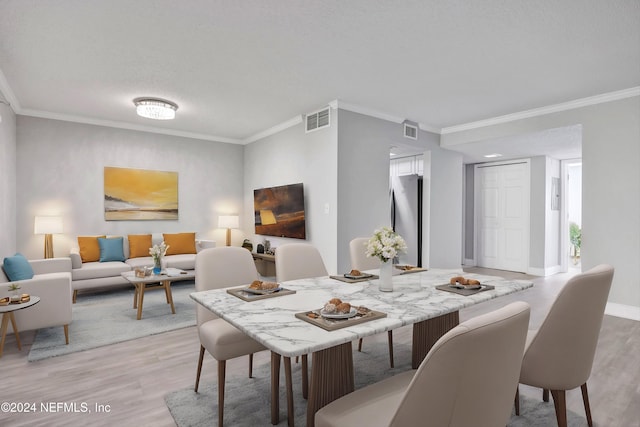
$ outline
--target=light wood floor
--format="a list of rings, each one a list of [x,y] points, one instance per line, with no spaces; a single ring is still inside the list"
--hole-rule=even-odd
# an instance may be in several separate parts
[[[199,346],[196,330],[192,327],[159,335],[36,362],[27,362],[27,355],[34,336],[32,332],[21,333],[23,349],[18,352],[13,335],[7,337],[4,354],[0,361],[0,402],[36,403],[37,413],[0,413],[0,426],[147,426],[162,427],[176,426],[162,398],[168,392],[193,386]],[[597,426],[616,427],[640,426],[640,322],[605,316],[592,374],[588,384],[594,421]],[[535,328],[540,324],[559,289],[566,280],[566,275],[557,275],[546,278],[534,278],[535,285],[532,289],[475,306],[461,311],[461,320],[489,311],[516,300],[526,301],[532,305],[531,327]],[[84,401],[92,413],[71,413],[59,407],[57,413],[42,413],[40,403],[50,404],[54,410],[57,403],[70,405],[76,402],[78,411]],[[216,382],[216,366],[213,358],[207,355],[203,369],[202,384]],[[568,393],[568,409],[584,414],[579,389]],[[246,372],[247,358],[240,358],[227,363],[228,372],[239,371]],[[404,327],[394,333],[394,340],[410,342],[411,328]],[[506,277],[527,277],[515,273],[472,269],[479,272]],[[265,363],[270,359],[267,351],[256,355],[256,363]],[[540,391],[521,386],[521,393],[540,397]],[[286,403],[281,401],[281,425],[286,425]],[[109,408],[109,412],[96,413],[96,404]],[[386,340],[386,334],[380,334],[367,340]],[[234,398],[226,394],[227,402]],[[265,419],[265,426],[271,425]]]

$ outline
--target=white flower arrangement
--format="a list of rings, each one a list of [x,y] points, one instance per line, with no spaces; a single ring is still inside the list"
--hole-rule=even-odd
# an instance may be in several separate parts
[[[165,256],[166,252],[169,247],[168,244],[167,246],[163,240],[159,245],[155,245],[151,248],[149,249],[149,253],[152,257],[154,261],[155,265],[160,263],[160,259]]]
[[[366,254],[369,257],[377,257],[382,262],[386,262],[396,257],[400,253],[406,252],[407,247],[405,241],[401,236],[388,227],[382,227],[375,230],[373,235],[367,243]]]

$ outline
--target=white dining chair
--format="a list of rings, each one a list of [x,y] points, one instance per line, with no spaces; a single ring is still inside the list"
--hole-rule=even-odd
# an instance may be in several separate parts
[[[361,271],[376,269],[380,269],[380,261],[374,257],[366,257],[366,246],[369,240],[367,237],[359,237],[351,240],[349,245],[351,268]],[[394,369],[393,342],[393,331],[389,330],[387,333],[388,337],[388,349],[389,353],[390,367]],[[363,339],[360,337],[358,344],[358,351],[362,351]]]
[[[572,277],[560,291],[538,330],[529,332],[520,375],[520,383],[543,389],[543,400],[548,402],[548,393],[550,389],[554,402],[558,427],[567,427],[565,391],[581,387],[588,426],[593,427],[586,382],[590,376],[604,312],[614,273],[613,267],[603,264],[595,267],[584,273]],[[516,391],[516,414],[519,414],[519,393]]]
[[[505,426],[510,418],[514,390],[517,386],[529,320],[530,306],[523,302],[516,302],[498,310],[467,320],[449,331],[436,342],[416,371],[411,370],[357,390],[342,397],[321,408],[315,415],[315,427],[367,426],[372,427],[391,426],[395,427],[416,426],[432,427],[454,426],[458,427]]]
[[[279,246],[276,250],[275,258],[276,270],[276,275],[278,283],[290,280],[327,276],[328,274],[321,255],[315,246],[305,243],[292,243]],[[303,398],[308,398],[308,355],[302,355],[302,380]],[[285,357],[285,374],[287,371],[287,363],[290,367],[290,359]]]
[[[263,346],[224,320],[219,318],[200,304],[196,304],[197,329],[200,341],[200,350],[194,391],[198,391],[205,349],[217,360],[218,370],[218,426],[222,427],[223,423],[224,394],[225,384],[226,361],[240,356],[249,355],[249,377],[252,378],[252,371],[253,353],[265,350]],[[252,256],[245,248],[229,246],[202,250],[196,256],[196,273],[195,288],[197,292],[233,286],[247,285],[259,278]]]
[[[358,237],[351,240],[349,244],[351,268],[362,271],[376,269],[380,269],[380,261],[374,257],[368,257],[366,254],[366,246],[370,239],[366,237]]]
[[[292,243],[279,246],[276,250],[275,258],[277,282],[300,279],[327,276],[328,274],[321,255],[315,246],[305,243]]]

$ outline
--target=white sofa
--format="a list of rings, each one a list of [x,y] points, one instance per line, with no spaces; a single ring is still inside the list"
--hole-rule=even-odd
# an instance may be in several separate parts
[[[72,270],[73,303],[77,300],[78,291],[109,287],[122,286],[130,283],[121,275],[122,272],[126,272],[142,266],[153,267],[153,260],[151,256],[143,257],[129,258],[129,244],[126,234],[123,238],[123,250],[126,261],[90,262],[82,262],[78,247],[71,248],[70,255]],[[177,268],[188,271],[194,271],[196,254],[165,255],[166,267]],[[206,248],[215,247],[215,242],[210,240],[196,240],[196,252]],[[153,233],[152,238],[152,245],[161,244],[164,235]]]
[[[63,326],[67,345],[69,341],[68,327],[72,320],[72,309],[71,300],[72,296],[71,275],[71,263],[69,258],[51,258],[53,259],[29,260],[35,274],[32,279],[10,282],[5,274],[4,269],[0,268],[0,297],[12,295],[8,287],[12,284],[19,284],[20,292],[40,297],[40,302],[26,309],[14,311],[15,320],[19,332],[49,327]]]

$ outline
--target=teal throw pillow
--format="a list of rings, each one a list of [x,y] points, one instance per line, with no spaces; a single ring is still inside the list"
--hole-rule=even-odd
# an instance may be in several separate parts
[[[30,264],[26,258],[20,253],[16,253],[13,257],[5,257],[3,263],[3,267],[7,278],[11,281],[27,280],[33,278],[34,272]]]
[[[125,261],[123,249],[123,239],[121,236],[116,238],[97,238],[98,242],[100,251],[100,255],[99,262],[118,261]]]

